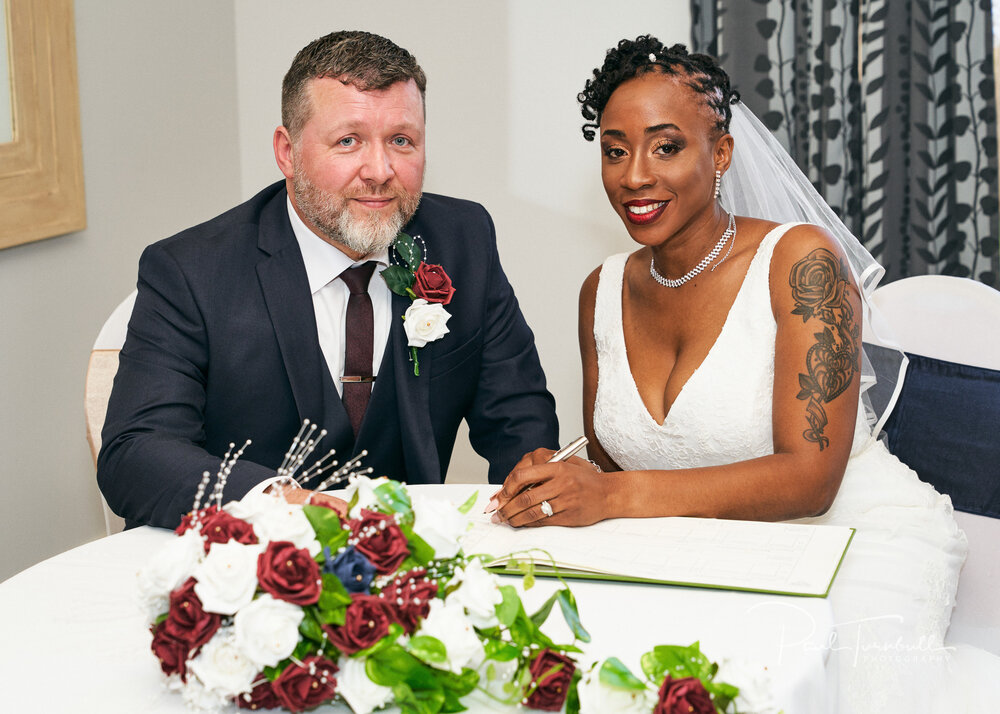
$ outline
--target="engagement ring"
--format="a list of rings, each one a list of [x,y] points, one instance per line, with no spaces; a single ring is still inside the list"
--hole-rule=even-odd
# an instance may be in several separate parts
[[[549,517],[553,515],[553,510],[550,504],[547,500],[543,500],[540,504],[541,510],[546,517]]]

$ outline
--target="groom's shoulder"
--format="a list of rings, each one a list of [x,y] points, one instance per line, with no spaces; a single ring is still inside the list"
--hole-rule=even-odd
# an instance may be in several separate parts
[[[415,232],[423,231],[444,231],[464,234],[484,232],[492,234],[493,230],[492,220],[484,206],[473,201],[432,193],[423,193],[417,210],[407,227]]]
[[[281,181],[268,186],[249,199],[216,216],[154,243],[148,247],[147,251],[165,251],[179,256],[190,254],[203,258],[227,249],[242,250],[256,246],[261,225],[283,219],[287,221],[285,205],[285,183]]]

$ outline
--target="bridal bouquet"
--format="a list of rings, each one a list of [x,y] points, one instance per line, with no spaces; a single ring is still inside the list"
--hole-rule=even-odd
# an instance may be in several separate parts
[[[537,613],[527,614],[513,585],[504,585],[475,558],[464,555],[459,547],[475,497],[460,507],[410,494],[400,482],[355,476],[346,491],[351,504],[347,519],[324,507],[287,504],[279,495],[258,493],[220,507],[216,502],[187,515],[173,538],[139,575],[140,590],[151,618],[152,648],[171,687],[178,689],[193,710],[216,711],[233,702],[242,709],[281,708],[297,713],[339,699],[361,714],[392,703],[405,712],[461,711],[463,698],[473,692],[498,701],[552,711],[562,709],[576,670],[570,654],[579,652],[575,641],[588,639],[569,588],[559,589]],[[575,637],[573,644],[555,644],[540,628],[557,602]]]
[[[726,667],[727,676],[751,683],[742,691],[717,679],[718,666],[707,659],[695,643],[689,647],[660,646],[642,656],[643,681],[613,657],[582,673],[572,656],[581,652],[576,642],[590,642],[571,590],[563,583],[534,614],[526,611],[516,589],[485,569],[481,558],[461,552],[476,494],[459,507],[409,492],[401,483],[354,470],[358,460],[349,461],[320,486],[348,478],[346,519],[324,506],[288,504],[280,493],[252,492],[240,500],[222,505],[222,491],[241,450],[224,459],[207,506],[201,504],[210,476],[205,474],[191,513],[184,517],[173,538],[138,574],[139,592],[151,622],[152,648],[170,688],[179,690],[191,710],[215,712],[225,708],[307,710],[342,700],[357,714],[395,705],[406,714],[463,711],[478,700],[571,714],[610,711],[673,714],[750,711],[776,713],[768,700],[769,686],[757,673]],[[291,479],[324,433],[304,424],[278,474]],[[557,644],[540,629],[557,603],[572,636],[572,643]],[[519,560],[525,591],[535,582],[532,558]],[[306,481],[329,467],[321,465],[297,478]]]

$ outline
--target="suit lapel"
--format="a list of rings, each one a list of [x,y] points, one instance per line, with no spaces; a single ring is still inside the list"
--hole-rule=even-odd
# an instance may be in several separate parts
[[[346,414],[338,399],[334,408],[324,408],[325,381],[330,380],[318,341],[315,315],[304,264],[287,215],[285,190],[281,192],[262,210],[258,246],[266,255],[257,265],[258,278],[300,418],[311,420],[335,435],[345,427],[350,430]]]
[[[394,294],[392,298],[393,321],[390,330],[389,345],[393,352],[393,366],[396,385],[398,414],[403,448],[409,480],[413,482],[438,483],[441,478],[441,468],[432,426],[429,401],[429,370],[431,362],[430,349],[419,349],[420,376],[415,377],[401,317],[410,305],[410,299]]]

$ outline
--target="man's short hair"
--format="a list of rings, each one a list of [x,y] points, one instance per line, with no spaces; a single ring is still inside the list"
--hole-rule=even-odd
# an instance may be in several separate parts
[[[294,140],[310,117],[311,106],[307,89],[310,81],[317,78],[336,78],[362,91],[385,89],[398,82],[415,81],[423,99],[426,86],[426,76],[411,54],[385,37],[362,31],[338,31],[315,40],[298,52],[284,78],[282,86],[282,123]]]

